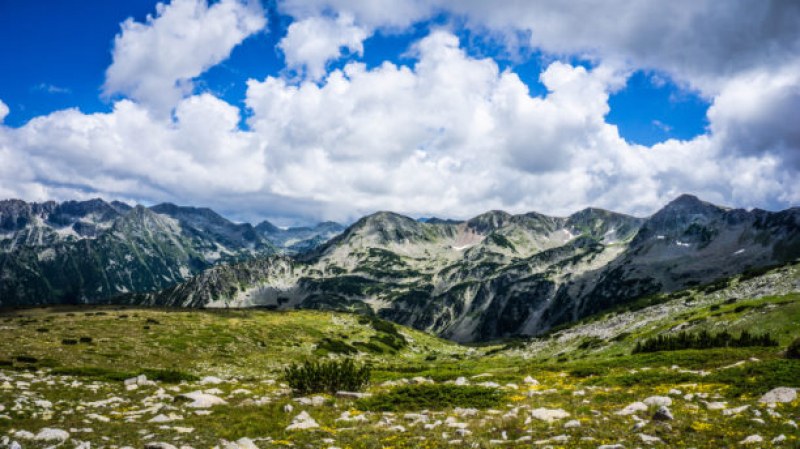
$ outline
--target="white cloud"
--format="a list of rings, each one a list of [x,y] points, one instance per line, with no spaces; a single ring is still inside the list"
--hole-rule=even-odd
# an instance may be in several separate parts
[[[318,80],[326,74],[326,65],[329,61],[337,59],[342,55],[343,49],[347,49],[350,53],[363,54],[363,42],[369,34],[366,30],[358,26],[353,25],[353,17],[347,14],[342,14],[335,18],[322,16],[318,17],[312,17],[292,23],[287,30],[287,34],[281,41],[279,46],[285,55],[286,63],[290,68],[305,68],[307,74],[311,79]]]
[[[9,109],[7,105],[1,100],[0,101],[0,124],[2,124],[5,118],[6,118],[9,113]]]
[[[495,60],[468,57],[454,34],[437,30],[413,46],[418,61],[411,67],[386,63],[371,70],[356,62],[323,76],[321,70],[345,48],[359,53],[362,30],[402,28],[433,13],[440,6],[419,2],[398,2],[400,10],[378,8],[381,2],[283,2],[300,19],[283,44],[289,62],[306,66],[310,79],[297,83],[276,76],[247,82],[248,130],[239,130],[240,110],[209,94],[187,96],[179,87],[226,56],[248,33],[235,26],[228,30],[237,37],[211,51],[189,39],[172,39],[189,17],[189,37],[198,32],[197,23],[223,23],[234,14],[210,13],[217,7],[240,11],[241,3],[223,0],[213,6],[178,0],[143,25],[127,22],[117,43],[114,66],[132,85],[119,90],[133,99],[118,101],[110,113],[88,115],[72,109],[39,117],[18,129],[0,126],[0,196],[19,196],[29,199],[63,199],[94,195],[153,202],[167,200],[247,213],[252,221],[264,215],[346,220],[382,208],[410,214],[466,217],[491,209],[566,214],[589,205],[642,214],[649,213],[681,193],[690,192],[715,202],[745,206],[783,207],[800,201],[797,173],[798,136],[792,125],[800,103],[797,58],[776,57],[792,53],[783,29],[766,38],[764,25],[740,24],[742,32],[776,44],[760,56],[747,41],[737,45],[729,33],[720,30],[719,42],[697,41],[684,60],[668,52],[691,45],[700,35],[691,27],[704,17],[709,30],[736,25],[738,19],[723,11],[720,18],[703,15],[704,5],[673,11],[671,6],[633,5],[628,11],[616,3],[586,3],[574,19],[565,6],[510,1],[499,13],[478,1],[440,5],[466,15],[471,26],[530,31],[532,41],[552,52],[593,54],[599,64],[591,69],[556,61],[548,65],[539,78],[549,91],[544,97],[533,96],[515,73],[500,70]],[[606,120],[609,94],[622,86],[629,69],[649,66],[655,60],[659,68],[701,88],[712,100],[709,133],[688,141],[670,140],[650,147],[628,144]],[[181,62],[158,64],[170,51],[145,52],[163,37],[168,47],[198,53]],[[651,31],[644,25],[658,13],[666,18]],[[641,53],[648,45],[659,57]],[[736,61],[721,61],[717,51]],[[162,113],[174,107],[174,119]],[[692,62],[709,56],[713,63]],[[147,68],[136,82],[136,70]],[[128,55],[118,64],[116,53]]]
[[[106,71],[105,94],[121,93],[151,108],[161,115],[167,114],[183,96],[192,92],[192,79],[228,57],[232,49],[250,35],[263,29],[266,24],[266,19],[258,1],[222,0],[210,6],[203,0],[175,0],[167,5],[158,3],[156,16],[147,16],[146,23],[137,23],[130,18],[122,23],[120,34],[115,37],[112,64]]]

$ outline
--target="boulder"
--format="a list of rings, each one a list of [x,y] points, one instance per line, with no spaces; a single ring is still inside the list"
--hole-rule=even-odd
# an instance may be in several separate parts
[[[50,442],[63,442],[69,439],[70,434],[64,430],[52,428],[43,428],[33,439],[37,441]]]
[[[652,419],[658,421],[669,421],[674,419],[674,418],[670,410],[665,406],[660,406],[654,414]]]
[[[759,402],[764,403],[784,403],[793,402],[797,398],[797,394],[796,390],[792,388],[782,387],[778,387],[768,392],[762,396],[759,400]]]
[[[286,429],[287,431],[306,430],[320,427],[318,424],[305,410],[295,417],[290,425]]]
[[[570,416],[570,414],[562,409],[556,409],[538,408],[531,411],[531,417],[548,422],[566,418]]]
[[[185,405],[191,408],[209,408],[216,405],[224,405],[228,403],[217,396],[205,393],[201,391],[193,391],[195,392],[186,393],[179,395],[177,398],[192,401]]]

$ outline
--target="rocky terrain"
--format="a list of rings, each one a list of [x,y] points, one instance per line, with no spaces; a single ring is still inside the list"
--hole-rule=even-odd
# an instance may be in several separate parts
[[[563,219],[534,213],[515,215],[493,211],[463,222],[433,219],[422,222],[390,212],[381,212],[363,218],[314,251],[291,258],[273,258],[214,268],[186,282],[153,294],[128,296],[114,299],[123,303],[191,307],[260,307],[359,310],[457,341],[480,341],[543,333],[549,329],[651,295],[720,282],[745,271],[787,263],[800,257],[800,209],[773,212],[722,208],[684,194],[646,220],[598,209],[586,209]]]
[[[660,447],[730,448],[737,447],[798,447],[800,361],[784,358],[785,347],[800,335],[800,266],[788,266],[736,278],[721,286],[692,288],[598,315],[538,338],[501,344],[467,347],[358,315],[316,311],[210,310],[168,310],[110,307],[80,307],[8,311],[0,316],[5,337],[0,343],[0,442],[5,447],[170,448],[377,447],[559,447],[605,449]],[[280,370],[291,361],[349,357],[373,365],[372,381],[364,391],[304,395],[291,391]],[[632,342],[657,335],[701,328],[769,332],[780,342],[778,347],[715,348],[631,354]],[[433,402],[424,402],[425,394],[446,394]],[[396,332],[403,343],[386,340]]]
[[[344,230],[340,224],[328,222],[309,228],[278,228],[265,221],[256,226],[231,222],[208,208],[182,207],[167,203],[146,207],[95,199],[86,201],[31,203],[18,200],[0,200],[0,306],[50,304],[73,304],[98,302],[123,293],[157,291],[186,280],[212,266],[279,254],[293,254],[310,251]]]

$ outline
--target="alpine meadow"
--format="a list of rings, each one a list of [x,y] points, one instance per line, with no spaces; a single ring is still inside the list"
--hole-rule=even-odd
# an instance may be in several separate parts
[[[788,0],[560,1],[386,0],[160,0],[55,2],[0,2],[0,214],[0,449],[269,449],[564,448],[597,449],[692,448],[800,448],[800,3]]]

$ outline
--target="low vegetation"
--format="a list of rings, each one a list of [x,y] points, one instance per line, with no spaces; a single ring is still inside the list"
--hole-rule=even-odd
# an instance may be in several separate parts
[[[458,407],[465,408],[485,409],[501,405],[505,400],[507,395],[495,388],[476,386],[459,386],[448,384],[402,386],[366,399],[359,401],[358,405],[359,409],[374,411],[401,411],[424,410],[444,410]]]
[[[339,391],[357,392],[361,390],[370,382],[371,368],[367,365],[358,365],[350,358],[341,360],[319,361],[314,362],[308,361],[302,364],[293,364],[287,367],[284,372],[284,379],[294,391],[300,394],[323,393],[333,394]]]
[[[632,353],[641,353],[663,351],[671,351],[687,349],[704,349],[726,347],[743,347],[762,346],[767,347],[778,346],[779,342],[768,333],[760,334],[752,334],[743,330],[738,338],[725,331],[714,334],[704,330],[696,333],[682,332],[675,334],[661,335],[638,342],[634,348]]]

